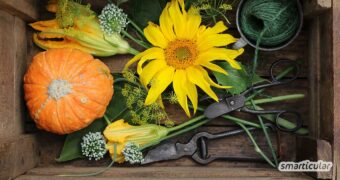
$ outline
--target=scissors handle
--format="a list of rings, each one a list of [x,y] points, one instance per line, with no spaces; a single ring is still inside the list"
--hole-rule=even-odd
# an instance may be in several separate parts
[[[207,141],[210,140],[218,139],[222,138],[236,135],[244,133],[244,129],[235,129],[237,130],[233,130],[215,134],[213,134],[206,132],[201,132],[195,135],[190,142],[191,142],[195,141],[198,145],[197,146],[197,151],[192,155],[192,159],[201,164],[207,164],[217,159],[224,159],[233,161],[256,161],[260,160],[259,158],[245,157],[241,157],[222,155],[213,155],[213,156],[208,154],[208,146]],[[251,127],[247,130],[252,131],[256,129],[256,128]]]
[[[298,65],[295,61],[287,59],[280,59],[272,64],[270,68],[270,72],[269,72],[271,77],[271,81],[268,83],[257,85],[250,87],[250,88],[241,94],[245,95],[255,90],[258,90],[270,87],[286,84],[291,82],[297,79],[299,74],[300,69]],[[276,76],[275,71],[279,66],[286,65],[284,64],[288,64],[291,68],[295,70],[293,74],[290,78],[283,79],[282,77],[284,76],[280,75],[277,75]]]
[[[287,132],[295,132],[301,128],[302,128],[303,124],[300,113],[296,112],[297,111],[279,110],[256,110],[250,109],[246,107],[241,108],[241,111],[246,112],[253,114],[260,115],[271,114],[275,114],[275,119],[273,119],[277,128],[282,131]],[[284,127],[280,124],[280,122],[283,118],[286,115],[293,115],[295,123],[295,127],[290,128]]]

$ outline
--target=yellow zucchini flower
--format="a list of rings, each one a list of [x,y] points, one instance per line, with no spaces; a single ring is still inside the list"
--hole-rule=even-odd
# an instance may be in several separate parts
[[[106,147],[109,151],[112,158],[114,157],[114,146],[116,143],[116,157],[115,161],[119,163],[123,163],[125,161],[124,157],[123,150],[128,143],[133,143],[141,147],[144,145],[151,143],[159,143],[159,141],[169,133],[169,130],[165,127],[153,124],[149,124],[138,126],[134,126],[130,125],[123,120],[119,120],[114,122],[107,126],[103,133],[107,141]]]
[[[101,29],[99,21],[95,13],[88,6],[82,5],[72,1],[58,0],[60,1],[50,1],[47,7],[49,11],[56,11],[56,18],[52,20],[40,21],[30,24],[31,27],[40,32],[33,34],[33,41],[40,47],[44,49],[57,48],[73,48],[81,50],[97,56],[111,56],[117,54],[124,54],[132,51],[128,43],[117,33],[111,34],[109,35],[104,33]]]
[[[146,86],[150,85],[147,97],[145,101],[145,105],[149,105],[156,101],[164,90],[172,83],[173,88],[179,103],[189,117],[190,115],[187,98],[189,98],[194,108],[194,112],[196,112],[198,102],[198,98],[196,86],[199,87],[214,100],[219,101],[211,86],[219,88],[230,88],[230,86],[221,86],[217,84],[210,78],[206,69],[222,73],[227,74],[225,70],[212,62],[218,60],[227,61],[234,69],[241,69],[240,65],[234,59],[243,53],[244,49],[236,50],[227,49],[226,46],[237,41],[231,34],[222,34],[227,28],[221,20],[212,27],[207,27],[201,24],[201,17],[197,9],[192,7],[187,11],[184,4],[184,0],[173,0],[166,5],[162,12],[159,21],[160,26],[149,21],[149,25],[144,29],[144,34],[147,40],[154,46],[137,55],[126,64],[126,68],[138,61],[137,72],[140,76],[141,82]]]

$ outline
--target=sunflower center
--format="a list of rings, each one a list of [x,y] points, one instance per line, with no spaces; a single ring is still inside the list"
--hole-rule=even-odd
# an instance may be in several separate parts
[[[197,50],[196,44],[194,41],[190,40],[185,40],[179,39],[181,40],[175,40],[169,43],[166,49],[165,50],[165,56],[167,64],[177,69],[184,69],[194,64],[195,61],[198,53]]]

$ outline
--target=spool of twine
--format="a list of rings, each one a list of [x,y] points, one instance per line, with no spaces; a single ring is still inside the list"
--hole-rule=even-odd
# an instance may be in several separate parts
[[[247,0],[243,5],[240,16],[240,26],[242,31],[247,38],[252,41],[257,42],[261,46],[266,46],[270,47],[277,46],[283,44],[293,38],[299,27],[300,23],[300,16],[296,0]]]
[[[243,5],[240,14],[240,28],[241,30],[248,40],[256,42],[256,45],[254,57],[251,78],[252,85],[253,84],[253,80],[256,73],[258,55],[260,46],[271,47],[275,47],[280,46],[290,41],[294,37],[298,30],[300,26],[300,15],[298,7],[297,0],[247,0]]]

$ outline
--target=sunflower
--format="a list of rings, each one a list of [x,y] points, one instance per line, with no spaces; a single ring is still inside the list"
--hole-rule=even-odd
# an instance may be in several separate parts
[[[156,101],[164,90],[172,83],[173,88],[179,103],[189,117],[190,113],[188,106],[188,97],[194,108],[195,113],[198,105],[198,96],[196,86],[200,88],[213,99],[218,101],[218,97],[211,88],[211,86],[219,88],[230,88],[230,86],[221,86],[216,83],[210,78],[206,69],[222,73],[228,75],[224,69],[213,63],[213,61],[218,60],[227,61],[234,69],[241,69],[240,65],[235,61],[236,57],[243,53],[243,49],[237,50],[233,50],[225,48],[228,44],[234,43],[236,40],[233,36],[221,33],[228,29],[221,20],[212,27],[207,27],[201,24],[201,17],[198,10],[192,6],[187,12],[184,4],[184,0],[174,0],[168,2],[161,14],[159,21],[160,26],[150,22],[144,30],[145,38],[154,46],[137,55],[126,64],[126,68],[138,61],[137,72],[139,74],[142,84],[146,86],[150,85],[147,97],[145,101],[145,105],[149,105]]]

